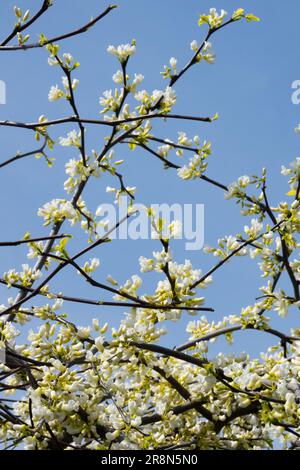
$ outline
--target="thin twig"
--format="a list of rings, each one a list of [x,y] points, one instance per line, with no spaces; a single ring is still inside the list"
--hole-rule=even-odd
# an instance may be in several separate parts
[[[103,18],[115,8],[118,6],[114,5],[111,5],[102,13],[86,24],[80,28],[70,32],[36,43],[29,44],[25,44],[21,46],[6,46],[2,43],[0,47],[0,51],[9,51],[28,50],[36,48],[41,48],[49,44],[61,41],[86,32]]]

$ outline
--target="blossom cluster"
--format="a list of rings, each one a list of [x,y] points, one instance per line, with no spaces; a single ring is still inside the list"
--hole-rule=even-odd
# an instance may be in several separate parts
[[[51,227],[50,238],[33,240],[28,232],[21,242],[28,245],[28,260],[37,260],[34,267],[24,263],[21,270],[11,269],[3,274],[0,282],[11,289],[20,287],[19,296],[0,306],[0,349],[6,352],[6,362],[0,365],[1,404],[0,441],[4,446],[23,447],[30,450],[78,449],[83,450],[235,449],[254,450],[271,448],[275,440],[287,449],[300,447],[300,327],[285,333],[276,330],[273,323],[274,316],[285,317],[300,307],[299,214],[300,158],[281,171],[288,179],[288,200],[275,205],[269,203],[266,191],[266,169],[258,176],[243,175],[228,186],[205,177],[212,144],[196,135],[191,138],[185,130],[179,130],[175,139],[156,137],[153,120],[176,118],[172,113],[178,99],[173,85],[191,66],[205,61],[212,65],[215,60],[211,42],[193,40],[190,46],[192,53],[187,69],[180,69],[178,60],[173,56],[162,73],[168,85],[152,91],[138,89],[145,77],[140,73],[128,74],[127,65],[136,51],[136,42],[108,47],[107,51],[118,59],[120,68],[113,75],[113,88],[104,91],[100,99],[100,119],[93,119],[91,123],[104,125],[105,134],[100,151],[88,150],[86,120],[81,119],[76,104],[76,94],[79,81],[71,75],[80,65],[69,52],[61,54],[59,45],[48,43],[49,65],[63,70],[62,86],[51,86],[48,97],[51,103],[63,98],[73,109],[72,128],[58,138],[59,150],[67,153],[64,188],[70,199],[59,197],[45,203],[38,211],[45,225]],[[213,267],[207,270],[196,268],[189,259],[176,260],[172,244],[182,231],[179,220],[166,221],[146,207],[157,247],[149,254],[136,257],[140,272],[123,280],[102,276],[106,264],[96,256],[91,250],[111,242],[108,232],[102,239],[94,231],[101,208],[94,215],[83,198],[83,192],[91,180],[97,189],[113,195],[117,204],[125,193],[132,201],[138,192],[136,186],[128,185],[121,173],[127,150],[148,152],[167,168],[174,168],[182,180],[206,179],[225,191],[225,199],[236,202],[243,216],[248,218],[240,232],[220,237],[215,247],[206,247],[205,251],[213,260]],[[214,273],[228,262],[238,263],[241,256],[256,263],[262,280],[257,299],[229,313],[224,298],[222,319],[218,319],[203,293],[212,283]],[[251,353],[222,353],[215,343],[224,339],[232,346],[236,334],[254,334],[273,338],[272,345],[256,359]],[[96,294],[94,299],[80,298],[76,291],[67,295],[64,284],[57,293],[51,280],[66,266],[78,274],[77,282],[86,281]],[[257,17],[240,8],[231,16],[212,8],[209,13],[200,16],[199,25],[208,24],[209,37],[220,28],[242,19],[257,21]],[[184,331],[185,345],[165,347],[171,321],[181,328],[187,315],[191,318]],[[42,152],[56,145],[48,133],[49,122],[43,114],[34,130],[37,140],[46,139]],[[59,235],[65,221],[69,222],[73,231],[80,230],[80,243],[87,238],[87,246],[71,256],[76,246],[70,235]],[[96,318],[88,321],[91,305],[101,320],[101,309],[111,306],[114,318],[108,324]],[[75,325],[71,302],[82,305],[80,325]],[[30,17],[16,6],[17,25],[23,25]],[[144,277],[154,280],[146,293]],[[45,35],[40,36],[40,46],[47,42]],[[26,36],[18,38],[21,45],[27,42]],[[115,156],[123,143],[120,160]],[[25,340],[25,324],[31,325]],[[121,321],[115,322],[120,310],[122,314]],[[172,162],[172,151],[179,158]],[[132,205],[126,217],[132,216]],[[104,221],[106,230],[110,221]]]

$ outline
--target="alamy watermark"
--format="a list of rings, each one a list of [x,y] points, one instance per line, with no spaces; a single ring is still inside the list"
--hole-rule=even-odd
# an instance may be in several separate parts
[[[0,105],[5,105],[6,103],[6,83],[2,80],[0,80]]]
[[[300,80],[294,80],[291,86],[292,90],[294,90],[291,97],[291,100],[294,105],[299,105],[300,103]]]
[[[190,251],[201,250],[204,245],[204,226],[205,212],[203,204],[183,204],[175,203],[171,205],[166,203],[158,204],[153,204],[149,207],[139,204],[128,205],[128,198],[121,198],[118,205],[110,204],[103,204],[98,208],[97,213],[101,220],[98,222],[97,231],[100,236],[103,236],[117,225],[119,220],[124,220],[117,229],[108,235],[112,239],[127,240],[145,240],[163,238],[169,238],[185,240],[185,250]],[[126,218],[127,213],[133,213],[132,217]]]

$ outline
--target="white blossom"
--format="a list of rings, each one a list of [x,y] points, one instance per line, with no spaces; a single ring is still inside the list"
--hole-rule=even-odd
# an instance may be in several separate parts
[[[108,46],[107,50],[110,54],[114,55],[122,62],[126,61],[128,57],[132,56],[136,51],[136,49],[135,45],[126,44],[122,44],[116,47],[112,45]]]

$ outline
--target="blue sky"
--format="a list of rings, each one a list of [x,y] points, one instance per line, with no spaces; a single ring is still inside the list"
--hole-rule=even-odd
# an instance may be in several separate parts
[[[178,96],[177,113],[204,116],[220,113],[220,120],[212,125],[203,123],[172,122],[156,125],[158,137],[174,138],[178,129],[212,141],[213,153],[207,175],[227,184],[244,174],[258,174],[265,165],[268,171],[271,203],[284,199],[286,191],[285,179],[280,175],[281,164],[287,164],[298,156],[299,137],[293,131],[300,120],[299,107],[291,103],[291,83],[300,78],[299,61],[300,57],[298,21],[300,6],[296,0],[289,0],[294,14],[286,13],[281,0],[246,0],[242,2],[233,0],[163,0],[119,0],[117,9],[86,34],[61,43],[61,51],[70,52],[82,64],[76,75],[80,80],[77,96],[81,116],[99,118],[99,97],[103,91],[114,86],[110,77],[118,68],[117,60],[105,52],[108,45],[137,41],[137,53],[130,62],[129,71],[145,74],[144,88],[151,90],[166,87],[160,72],[171,56],[177,57],[179,65],[183,65],[190,56],[189,44],[194,38],[201,42],[206,30],[197,26],[197,16],[212,7],[225,8],[229,13],[241,6],[261,17],[261,23],[239,23],[215,35],[212,42],[218,58],[215,65],[201,64],[193,69],[175,87]],[[140,151],[133,153],[121,146],[117,154],[126,160],[125,176],[127,185],[138,187],[137,200],[143,203],[205,203],[205,242],[214,246],[219,236],[240,232],[247,221],[232,201],[224,201],[223,192],[200,181],[182,182],[173,171],[164,171],[158,161]],[[1,170],[0,196],[1,200],[1,239],[19,239],[27,230],[36,236],[47,233],[36,213],[41,205],[55,197],[63,197],[64,165],[75,154],[68,149],[54,147],[55,165],[50,171],[43,161],[30,158]],[[35,121],[43,113],[50,119],[71,114],[66,103],[49,103],[47,97],[50,86],[60,82],[60,70],[47,66],[47,54],[43,49],[25,52],[0,52],[0,79],[7,83],[7,104],[0,107],[0,120]],[[212,318],[220,319],[225,315],[239,313],[241,307],[253,303],[262,282],[255,262],[245,259],[236,259],[214,276],[214,283],[206,293],[206,305],[216,308]],[[156,241],[117,241],[98,249],[93,253],[102,261],[96,277],[102,281],[109,273],[122,282],[138,271],[138,258],[160,248]],[[49,37],[82,25],[105,8],[108,3],[95,0],[54,0],[54,6],[32,29],[32,40],[42,31]],[[20,130],[0,128],[1,161],[13,156],[17,150],[27,151],[37,147],[30,132]],[[94,317],[117,325],[122,315],[122,309],[93,308],[65,303],[64,310],[69,312],[71,320],[86,326]],[[86,285],[74,272],[70,271],[62,278],[58,277],[52,287],[67,294],[78,293],[84,297],[99,299],[100,292]],[[84,196],[92,210],[108,200],[105,187],[114,183],[110,178],[104,178],[91,184]],[[189,257],[195,266],[205,271],[214,263],[214,259],[202,252],[184,252],[184,243],[176,241],[173,248],[179,262]],[[235,350],[247,350],[255,355],[270,343],[263,337],[258,338],[250,332],[236,335]],[[1,272],[25,262],[25,251],[22,247],[1,251]],[[3,0],[0,7],[0,30],[3,37],[8,33],[14,20],[12,11],[15,1]],[[171,347],[186,340],[185,325],[189,319],[185,313],[182,322],[170,327],[173,336],[165,339]],[[88,148],[101,149],[104,134],[101,128],[91,127],[87,137]],[[297,316],[283,322],[274,317],[274,324],[287,331],[291,324],[298,326]],[[17,4],[25,11],[29,4],[32,13],[42,2],[21,0]],[[142,293],[150,289],[157,277],[145,275]],[[56,139],[75,126],[65,126],[50,132]],[[85,239],[81,237],[77,246],[73,246],[72,253],[82,247]],[[6,302],[7,290],[1,289],[1,304]],[[214,350],[224,350],[223,342],[218,342]]]

